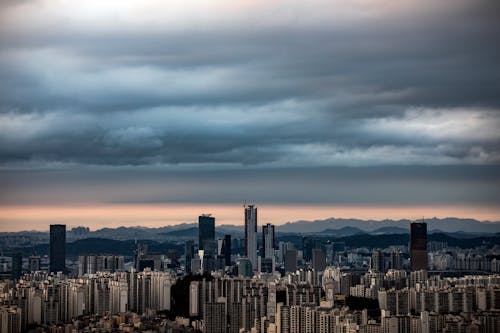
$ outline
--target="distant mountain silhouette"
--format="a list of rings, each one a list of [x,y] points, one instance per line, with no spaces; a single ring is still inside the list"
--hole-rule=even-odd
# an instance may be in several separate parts
[[[332,235],[336,237],[343,237],[361,234],[367,233],[366,232],[358,228],[352,227],[342,227],[344,228],[336,229],[326,229],[319,233],[326,235]]]
[[[407,234],[409,233],[409,229],[398,227],[382,227],[370,232],[373,234]]]
[[[305,221],[289,222],[283,225],[277,226],[277,231],[288,233],[306,233],[319,232],[330,229],[336,230],[345,227],[350,227],[357,228],[366,232],[376,232],[382,228],[390,227],[409,230],[409,226],[412,221],[407,219],[397,220],[383,220],[379,221],[375,220],[345,219],[337,218],[330,218],[325,220]],[[447,218],[441,219],[437,218],[424,219],[428,226],[428,230],[440,229],[442,232],[446,232],[487,233],[495,233],[500,231],[500,222],[483,222],[473,219]]]
[[[276,234],[317,234],[322,233],[338,237],[357,235],[365,233],[376,234],[408,234],[411,221],[407,219],[395,220],[369,220],[331,218],[323,220],[290,222],[282,225],[276,225]],[[136,227],[103,228],[95,231],[82,230],[82,228],[76,228],[68,230],[67,235],[68,242],[89,238],[98,238],[120,240],[127,240],[146,239],[161,242],[198,238],[198,223],[185,223],[177,225],[156,228]],[[500,232],[500,222],[483,222],[473,219],[449,218],[431,218],[424,221],[428,224],[428,232],[448,234],[455,238],[470,238]],[[0,237],[7,236],[26,236],[34,243],[40,244],[48,243],[49,236],[48,232],[30,231],[10,233],[6,232],[0,233]],[[218,225],[216,229],[216,237],[219,238],[228,233],[235,238],[244,238],[244,229],[242,225]]]

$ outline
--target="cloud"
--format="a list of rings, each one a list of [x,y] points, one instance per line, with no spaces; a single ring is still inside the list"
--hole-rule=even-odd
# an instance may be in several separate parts
[[[221,169],[219,165],[207,164],[197,168],[155,165],[127,167],[91,166],[70,169],[55,165],[43,170],[4,170],[0,175],[0,183],[3,189],[0,195],[0,205],[38,205],[133,204],[158,203],[241,203],[245,200],[269,204],[297,204],[301,203],[335,205],[437,205],[498,206],[500,199],[498,192],[500,181],[499,169],[495,166],[403,166],[355,167],[260,168],[256,166]]]
[[[498,64],[500,52],[496,32],[500,30],[497,2],[433,1],[344,1],[340,2],[262,1],[226,2],[201,1],[105,2],[87,1],[79,4],[39,0],[3,6],[0,15],[0,160],[7,169],[21,165],[39,168],[60,163],[68,165],[217,165],[221,168],[253,166],[275,168],[340,166],[498,164],[500,160],[498,127],[500,120],[500,75]]]

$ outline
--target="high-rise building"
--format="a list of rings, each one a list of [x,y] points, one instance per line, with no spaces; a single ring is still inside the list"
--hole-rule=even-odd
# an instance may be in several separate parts
[[[255,270],[258,264],[257,259],[257,208],[253,205],[244,206],[245,210],[245,255],[250,261],[252,265],[253,270]]]
[[[225,299],[221,297],[215,302],[210,302],[206,304],[204,315],[204,333],[227,333],[227,318],[226,303]]]
[[[56,225],[50,225],[50,255],[49,272],[58,272],[60,271],[65,272],[65,265],[66,253],[65,249],[66,243],[66,225],[54,224]]]
[[[275,226],[271,224],[268,223],[262,227],[262,238],[263,254],[263,258],[267,258],[269,259],[274,258],[275,240]]]
[[[376,272],[384,272],[384,257],[383,252],[379,249],[374,249],[372,253],[371,260],[371,269]]]
[[[427,270],[427,224],[424,222],[415,222],[410,224],[410,257],[411,269],[412,271],[419,270]]]
[[[30,256],[28,260],[28,268],[29,272],[32,272],[39,271],[41,266],[41,260],[40,256],[32,255],[34,256]]]
[[[400,251],[396,250],[395,250],[391,252],[390,259],[390,268],[392,269],[396,269],[398,270],[402,268],[401,253]]]
[[[216,249],[215,236],[215,218],[208,214],[202,214],[199,218],[199,250],[204,250],[204,256],[215,256]]]
[[[316,248],[312,250],[312,266],[315,271],[320,272],[325,270],[326,266],[326,258],[325,254],[322,249],[318,249]]]
[[[297,250],[293,249],[288,249],[286,252],[284,262],[285,260],[285,272],[295,272],[297,269]]]
[[[224,262],[225,266],[231,266],[231,235],[225,235],[223,239],[221,254],[224,258]]]
[[[94,274],[98,272],[109,272],[124,271],[124,256],[106,255],[80,255],[78,259],[78,276],[80,277],[86,274]]]
[[[15,253],[12,257],[12,278],[16,280],[20,278],[22,274],[22,254],[18,252],[19,253]]]
[[[303,259],[306,261],[310,261],[312,258],[312,249],[317,248],[322,248],[321,243],[319,239],[308,237],[303,237],[302,241]]]
[[[194,244],[193,240],[187,240],[185,243],[185,252],[184,250],[185,256],[185,267],[186,273],[190,273],[191,271],[191,261],[194,257]]]
[[[12,333],[16,332],[21,332],[22,326],[22,309],[16,306],[2,306],[0,309],[0,324],[1,332]]]
[[[198,316],[199,312],[199,300],[200,296],[199,285],[200,281],[193,281],[190,283],[189,294],[189,315],[192,316]]]

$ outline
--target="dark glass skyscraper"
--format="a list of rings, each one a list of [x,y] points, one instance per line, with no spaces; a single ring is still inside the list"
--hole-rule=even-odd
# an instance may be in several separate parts
[[[288,249],[286,252],[285,257],[285,261],[284,265],[285,269],[285,272],[295,272],[297,269],[297,250],[293,249]]]
[[[268,224],[262,226],[262,238],[263,254],[263,258],[273,258],[274,256],[275,242],[275,229],[274,225],[268,223]]]
[[[49,267],[50,272],[58,272],[60,271],[65,272],[65,265],[66,253],[65,249],[66,241],[66,225],[55,224],[57,225],[50,225],[50,262]]]
[[[187,273],[191,273],[191,261],[194,257],[194,241],[192,240],[187,240],[185,243],[185,269]]]
[[[410,257],[411,269],[412,271],[421,270],[427,270],[427,224],[424,222],[415,222],[410,224]]]
[[[224,260],[225,266],[231,266],[231,235],[225,235],[223,241],[222,252],[223,257],[224,255]]]
[[[204,251],[206,255],[214,256],[216,251],[215,240],[215,218],[208,214],[204,214],[199,217],[199,249]]]
[[[22,254],[20,253],[15,253],[12,257],[12,278],[16,280],[20,278],[22,275]]]

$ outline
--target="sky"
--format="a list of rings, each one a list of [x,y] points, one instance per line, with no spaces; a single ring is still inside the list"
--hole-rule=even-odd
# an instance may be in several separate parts
[[[338,217],[367,219],[441,217],[455,216],[500,221],[500,3],[495,0],[392,1],[382,0],[346,0],[138,1],[2,0],[0,10],[0,231],[46,230],[51,222],[94,228],[123,225],[159,226],[196,221],[200,213],[213,213],[218,224],[243,224],[243,203],[258,204],[260,221],[281,224],[293,220]]]

